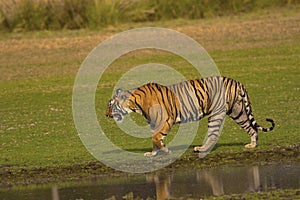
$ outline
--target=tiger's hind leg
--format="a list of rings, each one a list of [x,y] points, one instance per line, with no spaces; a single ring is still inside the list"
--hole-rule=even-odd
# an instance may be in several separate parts
[[[224,119],[225,119],[226,113],[225,109],[221,109],[221,110],[213,112],[208,118],[208,133],[204,143],[202,146],[196,146],[194,149],[195,152],[199,152],[199,157],[203,157],[209,153],[212,149],[216,143],[219,138]]]
[[[248,116],[247,113],[245,106],[242,100],[234,103],[231,113],[229,115],[236,123],[248,133],[251,139],[251,141],[250,143],[245,145],[245,148],[254,148],[257,146],[258,142],[258,132],[256,128],[252,125],[251,120]]]

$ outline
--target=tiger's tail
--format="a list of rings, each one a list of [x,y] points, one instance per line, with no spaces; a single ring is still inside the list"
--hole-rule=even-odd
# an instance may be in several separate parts
[[[270,122],[271,123],[271,127],[267,128],[261,127],[261,126],[257,124],[258,128],[257,126],[258,130],[260,130],[264,132],[268,132],[273,130],[275,126],[275,123],[273,119],[267,118],[266,117],[266,121]]]
[[[267,118],[266,117],[266,121],[271,123],[271,127],[267,128],[265,128],[259,125],[254,118],[250,101],[250,99],[246,90],[242,84],[241,86],[241,96],[243,97],[244,103],[246,110],[247,115],[249,120],[252,125],[253,128],[257,130],[260,130],[264,132],[268,132],[273,130],[275,126],[275,123],[273,119]]]

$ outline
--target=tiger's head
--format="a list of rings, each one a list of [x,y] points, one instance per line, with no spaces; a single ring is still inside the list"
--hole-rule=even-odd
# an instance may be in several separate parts
[[[126,91],[122,91],[121,89],[117,89],[116,93],[109,101],[107,106],[106,115],[108,117],[114,118],[117,122],[121,122],[123,120],[124,116],[133,111],[132,110],[130,107],[130,100],[129,98],[130,94]]]

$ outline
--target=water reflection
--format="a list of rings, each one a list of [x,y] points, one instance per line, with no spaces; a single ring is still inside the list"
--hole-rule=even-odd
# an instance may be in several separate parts
[[[159,199],[173,199],[173,198],[213,196],[221,196],[227,194],[237,193],[252,192],[257,192],[262,190],[260,178],[259,167],[257,166],[251,166],[253,167],[226,169],[216,169],[182,172],[179,174],[167,174],[169,175],[158,173],[152,174],[147,176],[147,181],[151,181],[155,183],[156,191],[156,198]],[[265,188],[268,188],[267,184]]]
[[[59,194],[58,187],[57,186],[53,186],[52,189],[52,200],[59,200]]]
[[[213,171],[215,170],[203,171],[197,172],[197,181],[208,185],[211,189],[212,195],[217,196],[224,195],[230,193],[235,190],[240,193],[247,192],[256,192],[260,191],[261,186],[260,179],[259,166],[252,166],[245,168],[236,168],[233,170],[229,169],[221,170]],[[235,185],[233,189],[230,185]]]
[[[173,174],[168,174],[162,173],[164,174],[159,173],[155,173],[153,174],[147,175],[146,178],[147,182],[151,183],[152,181],[155,185],[156,196],[155,194],[156,199],[170,199],[171,195],[170,194],[170,186],[173,179]]]
[[[67,187],[52,187],[50,191],[47,189],[35,189],[15,191],[4,191],[0,192],[1,199],[50,199],[54,200],[69,199],[131,199],[138,197],[145,199],[150,198],[154,199],[201,198],[208,196],[220,196],[226,194],[265,191],[275,189],[300,188],[300,163],[287,165],[277,165],[237,167],[231,167],[203,170],[193,170],[189,169],[183,170],[178,170],[168,173],[164,172],[160,172],[143,175],[138,175],[113,178],[111,177],[103,178]]]

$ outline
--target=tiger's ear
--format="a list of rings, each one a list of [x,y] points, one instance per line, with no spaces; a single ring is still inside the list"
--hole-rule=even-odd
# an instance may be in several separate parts
[[[121,90],[120,88],[116,90],[116,94],[121,96],[121,99],[124,100],[126,99],[126,96],[122,89]]]
[[[122,91],[122,89],[118,88],[116,91],[116,93],[117,95],[121,93]]]

